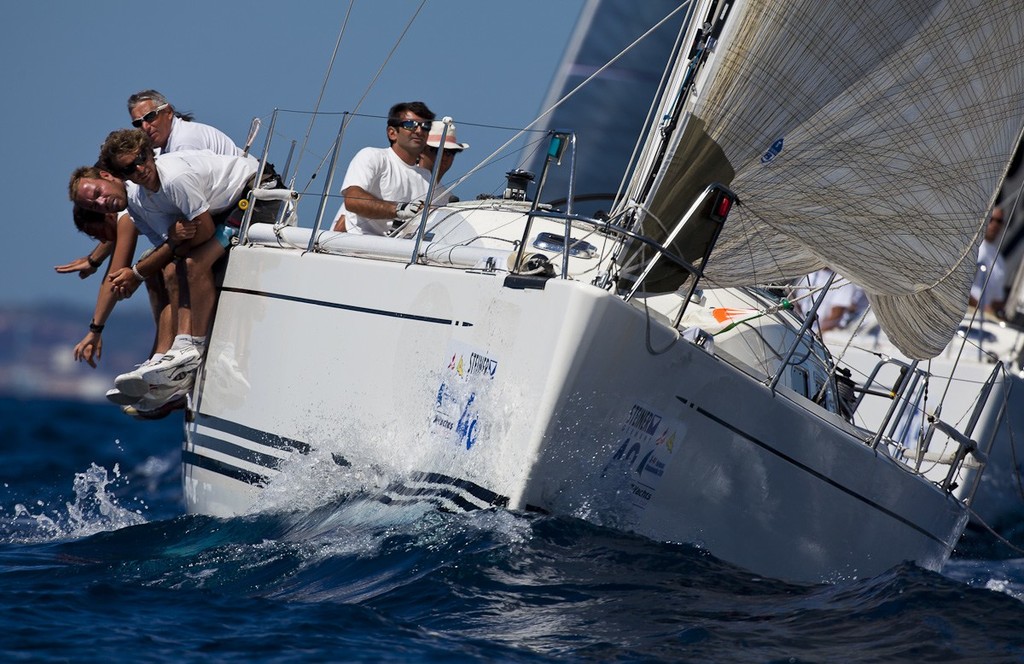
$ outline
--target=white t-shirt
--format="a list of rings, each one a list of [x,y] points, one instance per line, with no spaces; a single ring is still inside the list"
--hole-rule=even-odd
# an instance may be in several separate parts
[[[128,209],[139,231],[147,236],[155,246],[167,240],[168,229],[180,218],[193,219],[205,211],[216,214],[236,205],[260,164],[253,156],[226,156],[204,151],[178,151],[157,156],[155,162],[160,181],[160,189],[153,193],[140,186],[128,190]]]
[[[993,242],[983,241],[980,247],[977,261],[978,269],[970,294],[972,298],[979,303],[979,309],[994,300],[999,301],[1004,300],[1006,276],[1005,262],[999,253],[997,245]],[[984,298],[982,292],[985,285],[986,273],[992,274],[988,279],[988,286],[984,290]]]
[[[842,317],[838,322],[837,327],[845,328],[854,320],[859,317],[868,303],[866,296],[862,288],[848,281],[840,275],[836,275],[831,288],[825,295],[817,311],[818,318],[824,318],[829,316],[835,307],[842,307],[844,311]],[[824,268],[800,280],[799,284],[803,288],[798,288],[794,293],[794,298],[801,298],[797,304],[801,312],[805,315],[813,305],[814,299],[821,294],[807,295],[812,291],[824,287],[832,273],[830,269]]]
[[[375,148],[370,147],[361,149],[349,164],[341,189],[343,191],[351,186],[358,186],[379,199],[391,202],[402,203],[425,199],[428,189],[430,173],[421,167],[408,165],[390,148]],[[384,235],[388,232],[391,219],[371,219],[354,214],[343,205],[338,214],[346,214],[346,227],[349,233],[373,235]]]
[[[233,141],[224,133],[212,126],[192,121],[185,121],[175,116],[172,121],[171,129],[168,138],[167,145],[162,152],[168,153],[186,150],[209,150],[217,154],[239,156],[243,156],[243,150],[237,147]]]

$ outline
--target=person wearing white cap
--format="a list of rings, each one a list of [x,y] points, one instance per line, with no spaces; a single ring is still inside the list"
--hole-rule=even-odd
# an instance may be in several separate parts
[[[432,204],[437,205],[444,205],[459,200],[451,194],[449,189],[441,185],[441,180],[452,165],[456,154],[469,147],[468,143],[459,143],[456,137],[456,130],[451,117],[445,116],[442,120],[433,122],[427,140],[426,146],[421,154],[418,162],[420,166],[432,172],[441,144],[441,139],[446,123],[448,127],[444,147],[441,151],[441,160],[437,173],[437,179]]]
[[[427,194],[430,174],[417,164],[435,115],[422,101],[395,104],[390,110],[387,123],[388,148],[367,147],[360,150],[351,161],[346,172],[341,191],[344,197],[344,202],[335,218],[335,229],[357,234],[387,235],[396,223],[400,225],[415,217],[422,209]]]

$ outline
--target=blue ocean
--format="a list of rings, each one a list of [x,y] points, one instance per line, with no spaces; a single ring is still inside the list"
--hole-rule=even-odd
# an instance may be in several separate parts
[[[452,514],[424,505],[389,505],[366,495],[322,491],[331,499],[310,503],[318,488],[295,502],[317,507],[286,513],[263,513],[225,520],[184,514],[180,483],[181,416],[154,422],[134,421],[110,405],[60,401],[1,399],[3,452],[0,515],[0,651],[6,661],[123,661],[144,662],[235,661],[285,662],[554,661],[734,662],[1024,662],[1024,555],[988,534],[970,532],[942,574],[905,564],[876,577],[828,585],[797,585],[761,577],[725,563],[695,547],[660,543],[596,527],[580,520],[500,511]],[[1003,534],[1018,547],[1024,545],[1024,527]]]

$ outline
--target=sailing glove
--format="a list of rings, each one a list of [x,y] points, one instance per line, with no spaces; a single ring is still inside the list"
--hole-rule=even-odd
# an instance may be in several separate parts
[[[425,201],[420,200],[418,201],[408,202],[400,204],[396,207],[396,213],[394,219],[398,221],[406,221],[418,215],[422,210]]]

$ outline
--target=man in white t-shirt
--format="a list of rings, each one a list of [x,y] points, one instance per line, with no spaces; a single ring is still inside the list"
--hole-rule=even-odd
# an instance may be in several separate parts
[[[978,269],[970,293],[970,304],[992,315],[1000,315],[1005,305],[1006,293],[1006,273],[1005,262],[999,251],[998,241],[1003,228],[1005,218],[1003,209],[997,206],[993,209],[985,230],[983,241],[980,246],[977,262]]]
[[[143,129],[149,136],[158,152],[163,153],[185,150],[209,150],[219,154],[240,156],[245,153],[223,132],[212,126],[193,121],[191,114],[178,112],[168,101],[164,95],[154,90],[144,90],[133,94],[128,99],[127,104],[132,126]],[[112,242],[102,242],[86,256],[55,268],[58,273],[78,273],[81,278],[86,278],[96,271],[113,250]]]
[[[867,306],[867,299],[862,288],[854,284],[837,274],[830,289],[823,297],[817,311],[817,330],[822,333],[834,329],[844,329],[861,315]],[[832,275],[832,269],[823,268],[800,279],[793,296],[797,301],[797,307],[804,315],[808,313],[819,293]]]
[[[424,148],[434,114],[422,101],[397,103],[388,112],[387,131],[390,148],[364,148],[357,153],[347,169],[341,190],[345,200],[335,219],[335,229],[340,227],[344,217],[344,229],[351,233],[373,235],[387,235],[394,227],[394,223],[402,224],[416,216],[422,209],[428,189],[430,172],[416,164]]]
[[[178,386],[180,390],[187,390],[201,361],[215,300],[212,266],[225,252],[236,229],[222,222],[252,185],[260,163],[252,157],[217,155],[207,151],[184,151],[154,156],[152,142],[142,130],[121,130],[110,133],[101,151],[101,161],[108,169],[97,184],[90,180],[71,187],[75,203],[104,213],[125,201],[134,224],[158,247],[133,266],[110,276],[114,292],[129,292],[147,277],[158,272],[175,259],[187,258],[189,262],[179,261],[179,267],[187,265],[188,298],[180,297],[176,303],[178,332],[170,349],[156,362],[119,376],[115,382],[121,392],[130,396],[144,396],[155,386]],[[135,183],[103,199],[103,188],[117,189],[111,173]],[[123,191],[124,201],[118,200]]]

